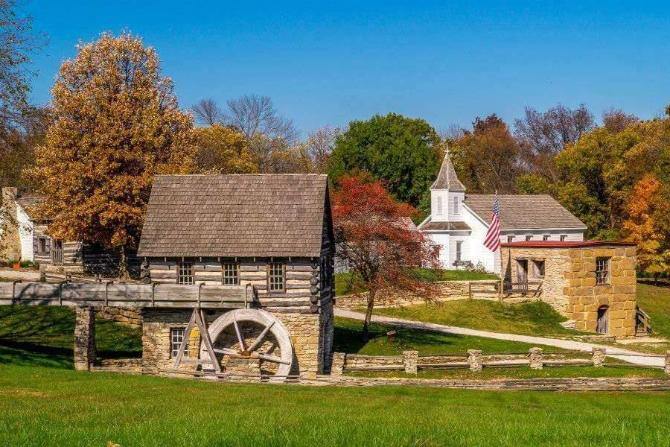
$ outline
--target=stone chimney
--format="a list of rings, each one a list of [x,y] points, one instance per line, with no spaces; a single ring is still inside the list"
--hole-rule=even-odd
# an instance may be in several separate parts
[[[16,201],[18,197],[17,187],[2,187],[2,201],[0,204],[0,260],[9,261],[20,260],[21,256],[21,247],[17,219],[17,205]]]

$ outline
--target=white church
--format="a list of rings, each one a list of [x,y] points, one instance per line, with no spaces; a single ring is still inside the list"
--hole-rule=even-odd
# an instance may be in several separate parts
[[[431,187],[431,213],[418,227],[438,248],[440,262],[443,268],[450,269],[481,266],[488,271],[500,273],[500,252],[493,252],[483,245],[491,221],[495,194],[468,194],[465,187],[459,180],[447,152],[436,180]],[[582,241],[587,226],[550,196],[543,195],[498,195],[500,207],[501,243],[507,243],[525,241]]]

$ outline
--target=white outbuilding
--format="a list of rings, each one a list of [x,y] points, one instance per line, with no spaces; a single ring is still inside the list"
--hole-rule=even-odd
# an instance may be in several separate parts
[[[469,194],[457,175],[447,152],[436,180],[431,187],[431,213],[417,228],[430,238],[439,251],[439,259],[443,268],[448,269],[472,267],[482,267],[488,271],[500,273],[500,252],[492,252],[483,245],[491,220],[494,201],[496,196],[492,194]],[[527,195],[499,195],[501,232],[500,238],[502,243],[508,243],[522,241],[584,241],[585,224],[550,196],[545,194]]]

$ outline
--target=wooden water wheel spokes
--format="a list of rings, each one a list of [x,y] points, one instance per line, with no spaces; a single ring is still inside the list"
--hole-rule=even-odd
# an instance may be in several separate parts
[[[271,365],[272,376],[271,380],[282,381],[289,375],[293,361],[293,349],[287,328],[276,317],[265,311],[257,309],[237,309],[228,312],[217,318],[209,327],[208,332],[213,345],[213,351],[221,356],[224,364],[228,355],[230,359],[246,359],[257,360]],[[207,358],[207,348],[203,345],[201,349],[201,358]]]

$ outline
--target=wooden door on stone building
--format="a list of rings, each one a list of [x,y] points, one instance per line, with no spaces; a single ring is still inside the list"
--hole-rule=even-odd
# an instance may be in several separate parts
[[[528,260],[524,259],[518,259],[517,262],[517,280],[519,289],[523,292],[526,292],[528,288]]]
[[[608,330],[608,311],[609,307],[606,305],[598,307],[597,318],[596,332],[602,334],[607,334]]]

